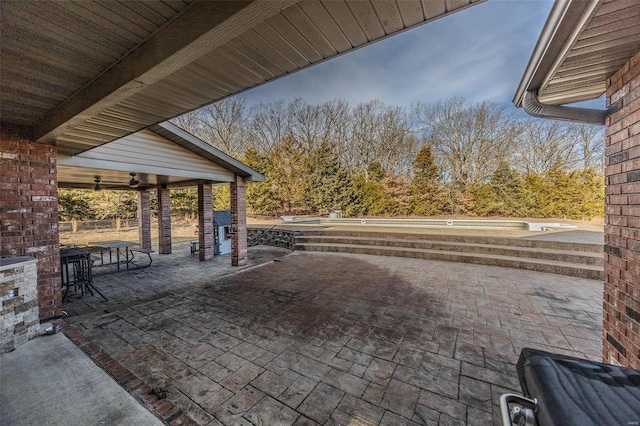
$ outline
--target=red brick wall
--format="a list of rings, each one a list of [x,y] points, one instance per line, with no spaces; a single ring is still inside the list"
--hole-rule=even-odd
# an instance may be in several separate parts
[[[247,264],[247,237],[246,214],[246,182],[242,177],[236,175],[234,182],[230,184],[231,206],[231,226],[233,234],[232,237],[232,266],[242,266]]]
[[[640,370],[640,53],[638,53],[614,75],[609,79],[607,89],[607,105],[622,101],[622,108],[607,119],[606,142],[606,172],[605,275],[603,309],[604,307],[603,354],[604,362],[617,363]]]
[[[61,315],[61,292],[58,223],[58,209],[56,151],[55,145],[33,143],[26,140],[17,140],[1,137],[0,142],[0,256],[10,257],[24,255],[29,255],[37,258],[39,316],[41,320]]]
[[[151,224],[150,201],[150,195],[148,191],[144,190],[139,190],[138,195],[137,204],[138,208],[137,215],[138,221],[139,243],[142,248],[151,249]]]
[[[199,183],[198,188],[198,209],[199,231],[198,237],[199,241],[199,260],[203,261],[208,260],[212,260],[214,257],[214,239],[213,230],[212,187],[211,183]]]
[[[170,190],[158,185],[157,190],[158,227],[158,238],[159,254],[169,254],[172,252],[171,239],[171,217],[170,194]]]

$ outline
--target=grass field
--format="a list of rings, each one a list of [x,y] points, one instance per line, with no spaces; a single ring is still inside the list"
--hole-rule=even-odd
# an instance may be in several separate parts
[[[78,232],[60,232],[60,244],[68,244],[85,245],[93,241],[122,240],[139,242],[138,227],[123,227],[118,231],[114,229],[79,230]],[[183,242],[194,241],[198,239],[197,230],[197,222],[176,221],[172,223],[172,243],[179,243]],[[158,231],[156,223],[152,223],[151,230],[151,237],[152,245],[157,245],[158,237]],[[267,221],[248,218],[247,221],[249,225],[254,224],[281,223],[279,220]]]

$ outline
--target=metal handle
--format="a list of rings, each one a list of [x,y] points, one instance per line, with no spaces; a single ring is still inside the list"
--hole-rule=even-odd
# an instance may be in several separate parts
[[[503,394],[500,398],[500,405],[502,421],[503,426],[513,426],[511,418],[511,414],[509,410],[509,403],[515,403],[524,407],[535,411],[537,407],[537,399],[531,399],[515,394]],[[528,420],[525,414],[525,421]],[[529,423],[528,421],[525,425]]]

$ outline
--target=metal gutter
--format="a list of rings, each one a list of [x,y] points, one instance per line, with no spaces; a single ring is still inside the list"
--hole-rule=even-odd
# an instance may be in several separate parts
[[[537,88],[542,82],[542,78],[537,78],[538,82],[534,82],[534,77],[539,74],[545,57],[554,56],[553,53],[558,54],[560,49],[553,49],[557,51],[547,55],[555,35],[563,18],[566,14],[570,4],[570,1],[556,1],[553,6],[543,28],[520,82],[513,99],[513,103],[518,107],[522,107],[522,101],[526,91],[530,89],[534,83]],[[551,63],[546,65],[550,67]]]
[[[620,105],[614,105],[606,110],[591,109],[541,103],[538,97],[539,92],[548,84],[554,73],[562,63],[582,31],[592,18],[597,8],[601,4],[602,0],[556,0],[546,21],[528,64],[514,96],[513,101],[516,107],[522,107],[528,114],[537,117],[604,125],[607,116],[619,109]]]
[[[521,105],[527,113],[535,117],[554,119],[577,122],[601,125],[605,125],[605,118],[621,108],[621,102],[616,103],[609,108],[605,110],[583,108],[558,105],[550,105],[541,103],[538,99],[536,91],[530,90],[525,93]]]

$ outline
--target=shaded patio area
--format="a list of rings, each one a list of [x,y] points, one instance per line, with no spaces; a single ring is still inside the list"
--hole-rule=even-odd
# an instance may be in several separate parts
[[[602,282],[499,267],[365,255],[289,252],[271,253],[272,248],[260,248],[261,256],[269,262],[217,278],[213,263],[187,262],[171,264],[171,256],[163,257],[150,268],[100,277],[95,282],[108,296],[120,286],[129,286],[122,293],[130,302],[102,315],[100,310],[69,318],[71,334],[81,333],[177,408],[157,413],[168,424],[184,413],[200,425],[262,424],[277,425],[302,424],[501,424],[497,404],[500,393],[519,390],[514,365],[521,348],[527,346],[599,360],[601,356],[602,310],[600,299]],[[145,288],[163,289],[150,299],[137,301],[133,286],[140,293]],[[257,254],[256,248],[249,249],[249,260]]]
[[[173,253],[160,255],[156,252],[151,254],[152,262],[148,268],[126,270],[123,265],[121,272],[116,272],[115,266],[111,265],[100,266],[100,259],[93,263],[93,282],[97,289],[109,299],[106,303],[99,295],[80,297],[80,294],[70,293],[63,303],[63,309],[68,316],[67,321],[72,323],[81,320],[81,316],[94,316],[112,312],[173,295],[185,293],[209,283],[213,280],[265,263],[288,254],[289,250],[273,247],[262,246],[251,248],[249,255],[248,264],[241,267],[232,266],[230,260],[231,254],[215,256],[211,262],[201,263],[197,254],[191,254],[189,242],[173,244]],[[146,262],[146,254],[137,254],[135,258],[142,257],[142,264]]]

